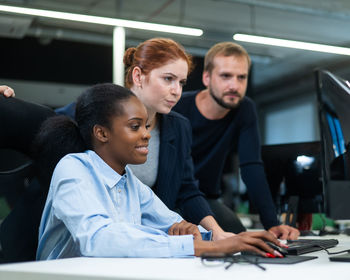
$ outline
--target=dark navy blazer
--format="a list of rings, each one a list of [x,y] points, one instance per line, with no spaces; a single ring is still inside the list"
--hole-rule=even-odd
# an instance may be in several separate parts
[[[188,221],[198,224],[203,217],[210,215],[214,215],[198,186],[198,182],[194,177],[194,168],[191,153],[191,149],[192,135],[190,123],[185,117],[175,112],[171,112],[168,114],[160,114],[160,140],[159,163],[157,179],[155,188],[155,192],[160,199],[171,209],[180,209],[182,216]]]

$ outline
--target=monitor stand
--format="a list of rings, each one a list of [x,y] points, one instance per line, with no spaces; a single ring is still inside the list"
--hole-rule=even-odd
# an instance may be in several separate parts
[[[289,199],[287,207],[287,212],[285,220],[285,224],[293,227],[297,228],[297,220],[298,222],[298,226],[300,231],[300,235],[303,236],[317,236],[317,234],[316,234],[310,230],[312,221],[312,218],[308,216],[312,214],[302,214],[298,213],[299,196],[291,196]]]
[[[298,209],[299,197],[297,196],[291,196],[289,199],[287,208],[287,212],[285,220],[285,224],[294,227],[296,227],[296,221],[298,213]]]

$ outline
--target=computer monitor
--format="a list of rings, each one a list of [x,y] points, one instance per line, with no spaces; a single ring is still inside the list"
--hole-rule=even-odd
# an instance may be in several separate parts
[[[322,159],[322,174],[325,202],[325,209],[326,215],[333,219],[339,220],[350,219],[350,147],[350,83],[347,81],[325,70],[315,70],[320,129],[321,135]]]
[[[268,183],[277,208],[280,213],[286,213],[290,211],[290,203],[292,198],[297,201],[292,212],[303,213],[318,213],[323,211],[323,192],[321,178],[321,146],[319,141],[314,142],[306,142],[271,145],[262,145],[262,159],[264,163],[265,171]]]

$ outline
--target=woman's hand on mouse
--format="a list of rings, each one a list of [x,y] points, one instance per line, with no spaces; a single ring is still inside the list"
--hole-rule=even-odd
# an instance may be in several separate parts
[[[203,241],[194,241],[195,251],[195,255],[199,256],[204,253],[235,253],[243,251],[250,251],[265,257],[271,255],[279,256],[279,253],[268,245],[265,241],[268,241],[275,244],[279,247],[280,243],[270,232],[264,231],[260,231],[258,232],[245,232],[220,240],[211,242]]]
[[[267,244],[269,248],[271,248],[273,251],[272,256],[284,257],[283,256],[278,250],[277,250],[273,247],[279,247],[284,246],[275,236],[270,233],[266,231],[259,231],[255,232],[242,232],[238,235],[243,236],[247,236],[252,237],[259,238],[263,239],[265,244]],[[266,255],[266,253],[265,252],[265,256],[271,256],[271,252],[269,250]],[[272,247],[268,244],[273,244],[276,245]]]

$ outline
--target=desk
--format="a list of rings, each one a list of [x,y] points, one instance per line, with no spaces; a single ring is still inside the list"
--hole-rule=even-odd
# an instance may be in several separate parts
[[[0,265],[0,280],[7,280],[23,279],[28,280],[78,280],[85,279],[89,280],[118,279],[127,279],[131,280],[141,279],[145,280],[154,279],[162,279],[177,280],[181,279],[202,280],[206,279],[215,280],[227,279],[252,280],[267,280],[276,279],[287,280],[291,279],[296,280],[306,279],[329,280],[334,278],[341,279],[350,279],[350,263],[330,262],[326,253],[321,251],[308,254],[318,256],[318,259],[291,265],[263,264],[267,269],[263,271],[253,265],[245,264],[234,264],[230,269],[225,270],[223,266],[210,267],[206,267],[201,264],[200,258],[168,259],[147,259],[125,258],[76,258],[46,261],[42,261]],[[338,251],[346,249],[350,249],[350,237],[344,236],[328,236],[324,238],[337,238],[339,241],[339,245],[329,250],[333,251]]]

